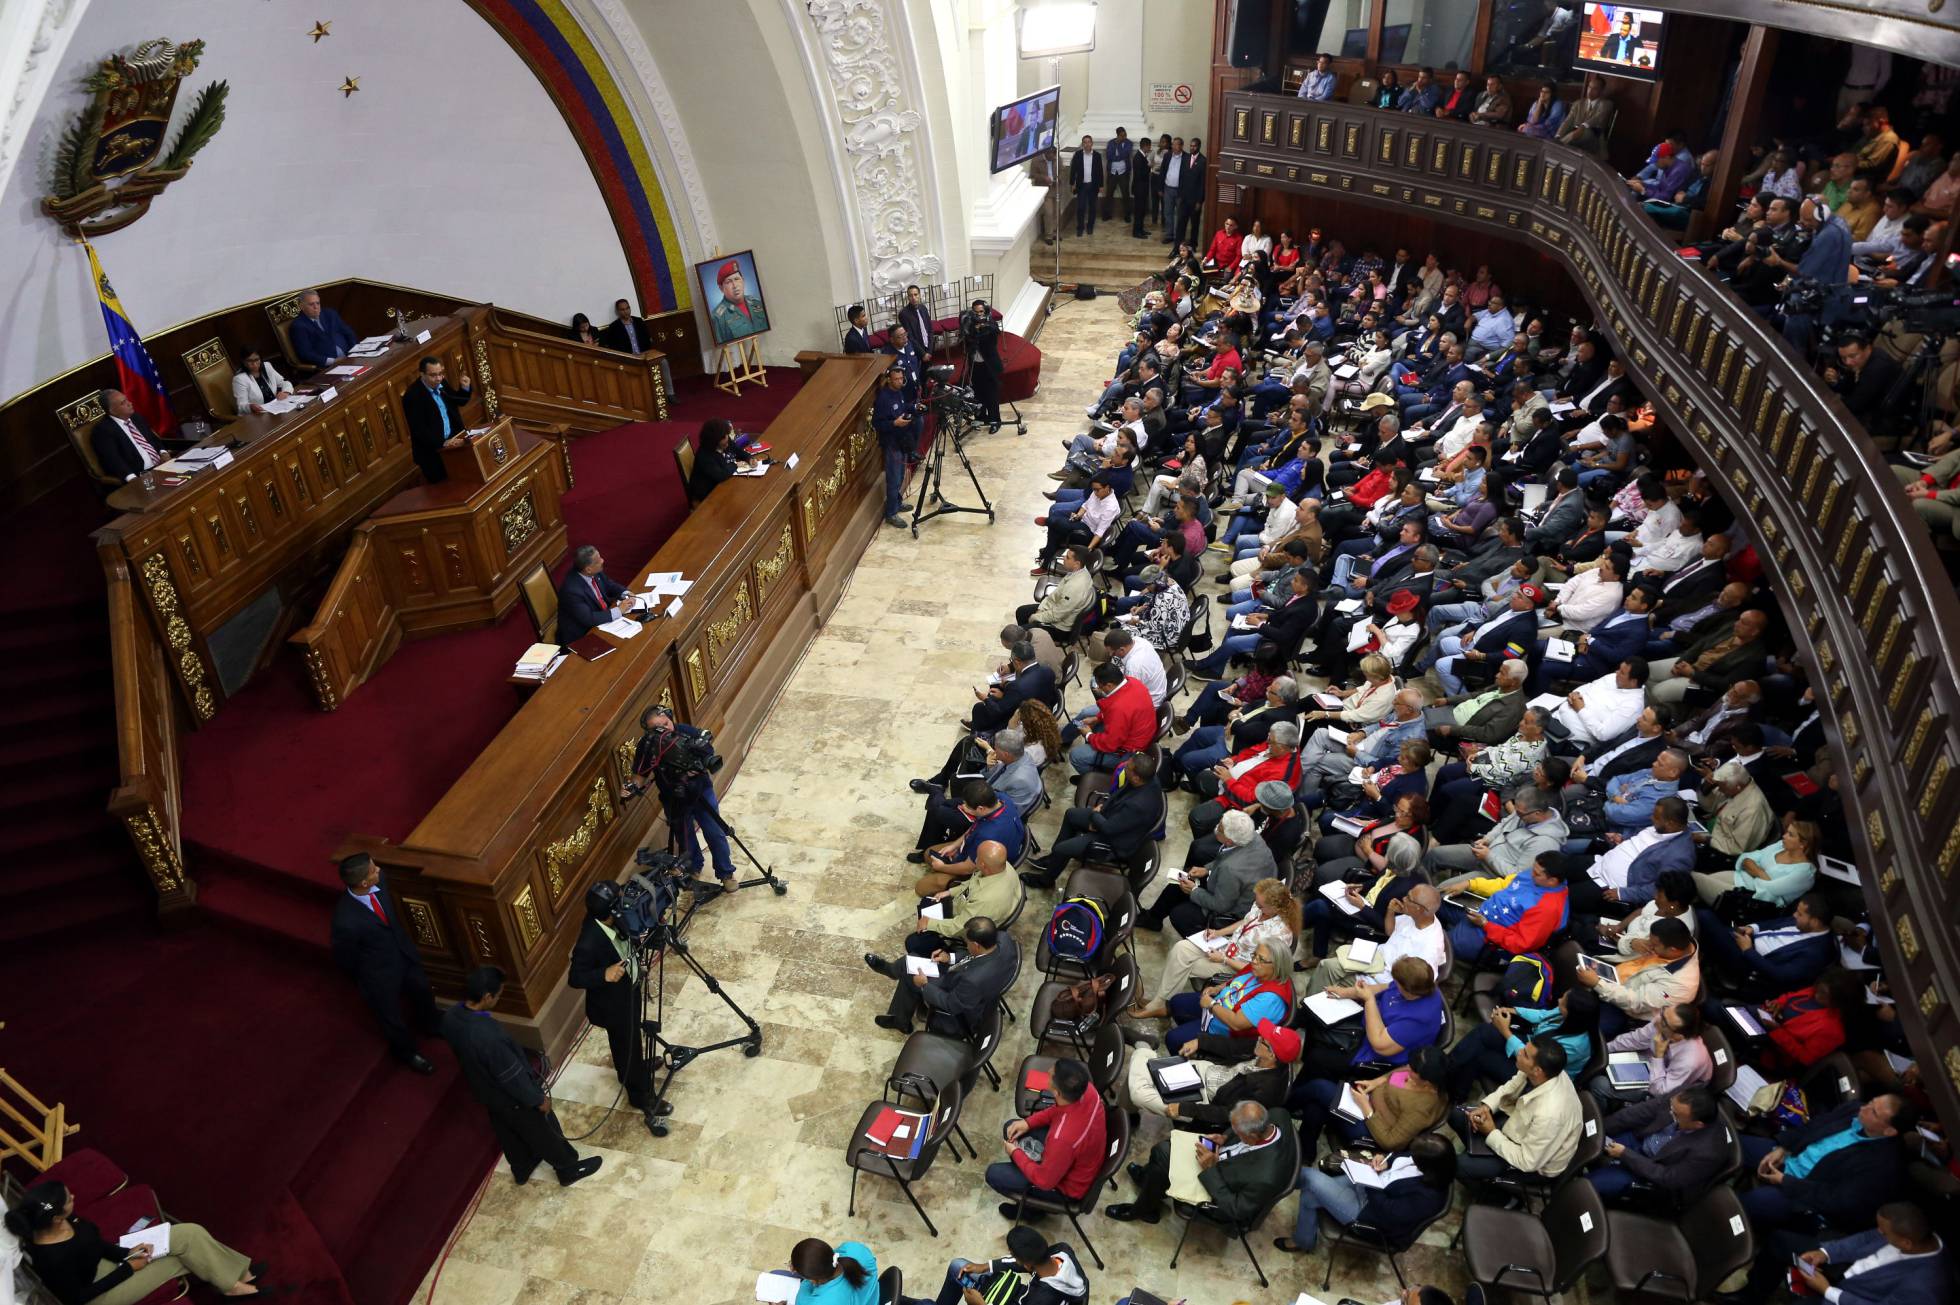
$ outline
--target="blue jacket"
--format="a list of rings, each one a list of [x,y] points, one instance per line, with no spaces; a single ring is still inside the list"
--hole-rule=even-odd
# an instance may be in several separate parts
[[[1522,658],[1527,656],[1534,647],[1537,628],[1537,616],[1535,612],[1513,612],[1501,620],[1483,623],[1473,646],[1492,666],[1508,658]]]
[[[1935,1254],[1893,1261],[1844,1280],[1839,1285],[1839,1305],[1941,1305],[1952,1296],[1951,1268],[1943,1249]],[[1831,1265],[1847,1266],[1886,1247],[1886,1240],[1875,1228],[1822,1244]]]
[[[1629,868],[1626,886],[1618,891],[1618,897],[1621,902],[1637,906],[1643,905],[1652,899],[1659,875],[1669,870],[1693,871],[1696,863],[1694,841],[1684,833],[1661,840],[1645,848],[1634,860]]]
[[[302,314],[292,320],[288,329],[289,338],[297,361],[318,367],[345,355],[359,340],[334,309],[323,307],[317,320]]]
[[[1651,633],[1650,623],[1644,614],[1635,616],[1623,610],[1606,618],[1588,634],[1588,648],[1572,664],[1572,677],[1587,680],[1615,671],[1623,661],[1640,658]]]
[[[911,414],[913,406],[902,389],[896,390],[881,387],[875,395],[872,422],[883,448],[890,451],[909,452],[917,445],[917,422],[902,427],[897,424],[898,418]]]
[[[1002,800],[994,812],[981,814],[970,826],[954,859],[963,861],[976,859],[979,845],[986,841],[997,841],[1003,844],[1010,860],[1019,858],[1025,839],[1025,827],[1020,811],[1014,802]]]
[[[1738,950],[1742,964],[1751,974],[1760,976],[1775,993],[1791,992],[1810,984],[1824,971],[1839,960],[1836,936],[1827,929],[1808,935],[1803,935],[1769,952],[1759,951],[1753,946],[1746,951]],[[1757,935],[1794,927],[1794,917],[1782,917],[1758,923],[1755,927]]]
[[[611,619],[607,610],[626,592],[625,587],[601,572],[589,578],[573,569],[559,586],[557,639],[560,644],[570,644],[585,636],[593,628]],[[596,582],[605,600],[603,605],[594,594],[592,582]]]
[[[1397,103],[1397,108],[1406,113],[1412,113],[1430,116],[1441,101],[1441,90],[1433,81],[1429,86],[1420,88],[1412,84],[1403,91]]]
[[[1678,792],[1680,782],[1659,780],[1648,771],[1635,771],[1615,776],[1605,784],[1606,818],[1615,831],[1630,836],[1644,829],[1650,824],[1654,808],[1660,799]],[[1612,800],[1626,794],[1628,800],[1623,803]]]

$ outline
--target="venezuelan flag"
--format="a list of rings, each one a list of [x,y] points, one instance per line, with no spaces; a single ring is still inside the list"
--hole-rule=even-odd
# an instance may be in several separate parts
[[[158,435],[167,434],[176,425],[158,369],[120,303],[104,273],[92,244],[84,242],[111,349],[119,374],[119,387]]]

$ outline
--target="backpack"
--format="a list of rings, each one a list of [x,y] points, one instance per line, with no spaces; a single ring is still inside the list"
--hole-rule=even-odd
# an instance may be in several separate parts
[[[1513,1008],[1545,1009],[1556,1004],[1556,982],[1551,960],[1542,952],[1534,951],[1513,955],[1504,969],[1496,1004]]]
[[[1100,955],[1108,912],[1103,902],[1095,897],[1079,896],[1066,899],[1056,905],[1047,928],[1046,940],[1051,957],[1085,964],[1092,963]]]

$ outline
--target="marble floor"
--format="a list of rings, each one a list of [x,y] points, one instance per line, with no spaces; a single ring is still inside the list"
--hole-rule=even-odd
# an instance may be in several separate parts
[[[810,647],[722,805],[735,828],[791,885],[785,898],[754,890],[709,905],[689,932],[695,953],[764,1031],[760,1059],[722,1050],[693,1063],[673,1083],[673,1132],[656,1140],[631,1112],[606,1113],[615,1091],[604,1036],[587,1036],[554,1086],[557,1113],[581,1150],[606,1157],[601,1173],[568,1191],[544,1181],[518,1188],[500,1163],[425,1296],[442,1305],[598,1305],[683,1301],[698,1305],[750,1301],[757,1271],[785,1265],[791,1245],[806,1236],[866,1242],[883,1266],[901,1266],[908,1294],[932,1296],[949,1258],[1003,1254],[1004,1221],[975,1164],[942,1157],[916,1191],[941,1231],[932,1238],[892,1182],[862,1179],[856,1217],[846,1215],[850,1176],[842,1155],[865,1103],[876,1098],[902,1039],[873,1025],[891,990],[860,961],[865,950],[894,951],[912,915],[910,850],[921,811],[905,780],[938,769],[975,685],[1000,658],[997,629],[1029,592],[1028,571],[1059,439],[1082,429],[1085,398],[1106,379],[1124,326],[1113,294],[1089,301],[1062,300],[1037,341],[1045,356],[1040,395],[1021,406],[1029,432],[983,435],[971,445],[975,469],[999,517],[956,515],[928,521],[916,543],[906,531],[880,530],[826,628]],[[1262,1290],[1241,1248],[1209,1230],[1194,1230],[1176,1272],[1167,1267],[1181,1224],[1169,1214],[1156,1226],[1083,1220],[1108,1269],[1083,1258],[1097,1303],[1114,1301],[1135,1286],[1195,1305],[1290,1301],[1305,1289],[1330,1304],[1346,1296],[1374,1305],[1396,1294],[1386,1261],[1346,1253],[1324,1292],[1325,1254],[1283,1256],[1270,1239],[1292,1227],[1290,1196],[1252,1242],[1273,1283]],[[676,1040],[697,1044],[741,1034],[740,1023],[695,976],[668,973],[668,1015]],[[963,1127],[989,1162],[1011,1108],[1011,1071],[1030,1048],[1024,1024],[1014,1024],[996,1058],[1010,1089],[998,1094],[982,1084],[964,1108]],[[1412,1279],[1460,1292],[1462,1275],[1447,1247],[1453,1215],[1403,1259]],[[1167,943],[1145,932],[1137,943],[1144,975],[1156,975]],[[1188,797],[1174,797],[1168,852],[1182,851]],[[1029,965],[1008,1004],[1024,1015],[1038,977]],[[1094,242],[1132,251],[1145,246],[1105,227]],[[1031,950],[1041,896],[1016,930]],[[1045,842],[1063,803],[1035,820]],[[1065,1219],[1045,1229],[1080,1246]],[[965,480],[950,496],[972,502]]]

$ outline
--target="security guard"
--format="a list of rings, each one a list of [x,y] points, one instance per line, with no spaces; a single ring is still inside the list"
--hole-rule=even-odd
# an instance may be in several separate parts
[[[903,506],[903,489],[908,457],[917,447],[917,424],[913,404],[906,396],[906,379],[902,364],[895,362],[884,374],[874,402],[873,425],[878,436],[884,460],[886,484],[885,523],[897,529],[907,526]]]
[[[490,1013],[500,997],[504,983],[503,971],[494,966],[479,966],[468,974],[465,987],[466,1001],[450,1007],[442,1017],[441,1034],[453,1049],[472,1093],[486,1109],[492,1129],[520,1186],[526,1183],[540,1162],[551,1165],[562,1186],[569,1186],[601,1168],[602,1156],[580,1158],[563,1134],[548,1098],[524,1051]]]

